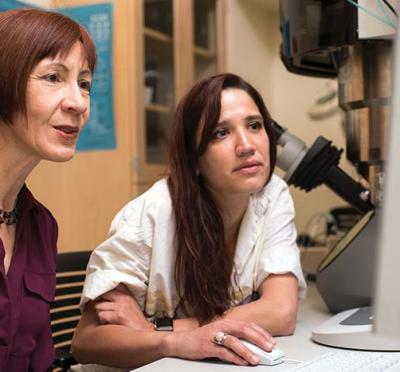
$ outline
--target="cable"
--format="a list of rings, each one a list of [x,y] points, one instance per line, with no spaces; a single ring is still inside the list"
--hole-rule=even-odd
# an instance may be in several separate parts
[[[380,9],[382,13],[385,17],[388,22],[394,22],[391,17],[391,15],[384,6],[383,4],[385,4],[380,0],[376,0]]]
[[[382,0],[385,5],[389,8],[396,17],[398,17],[398,15],[396,11],[392,6],[387,0]]]
[[[390,22],[378,15],[377,15],[368,9],[360,5],[356,2],[352,0],[346,0],[347,2],[363,11],[374,18],[382,22],[395,29],[396,29],[396,25],[390,21]]]

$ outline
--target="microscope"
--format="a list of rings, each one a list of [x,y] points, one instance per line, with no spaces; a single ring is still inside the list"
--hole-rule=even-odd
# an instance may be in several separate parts
[[[346,136],[346,157],[355,167],[357,171],[368,183],[368,188],[354,180],[339,168],[338,164],[343,151],[336,148],[328,139],[319,136],[309,149],[302,140],[292,135],[278,124],[274,123],[274,131],[281,147],[276,164],[286,172],[284,179],[291,184],[308,192],[323,183],[362,213],[362,217],[331,250],[317,269],[316,286],[329,309],[335,313],[352,308],[370,306],[372,297],[374,262],[376,256],[379,213],[383,194],[387,134],[390,112],[390,97],[392,77],[392,62],[393,36],[396,30],[396,8],[398,1],[382,2],[339,0],[280,0],[281,59],[290,72],[307,76],[330,78],[336,78],[338,82],[339,105],[344,112]]]

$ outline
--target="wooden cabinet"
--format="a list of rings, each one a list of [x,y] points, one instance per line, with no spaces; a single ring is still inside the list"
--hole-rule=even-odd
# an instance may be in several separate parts
[[[53,212],[59,224],[59,251],[72,251],[92,249],[105,239],[112,219],[119,209],[130,200],[144,191],[166,172],[166,162],[168,139],[174,111],[177,102],[197,79],[224,69],[223,48],[223,0],[47,0],[49,7],[69,7],[102,3],[111,3],[113,7],[113,41],[112,61],[114,114],[116,138],[116,148],[111,150],[78,152],[73,160],[64,164],[44,162],[37,167],[29,178],[28,183],[35,196]],[[43,5],[43,0],[35,0],[39,5]]]
[[[222,19],[221,14],[222,9],[220,3],[213,0],[194,0],[193,25],[193,38],[194,46],[193,50],[194,56],[194,71],[195,81],[215,73],[222,69],[222,52],[218,52],[222,47],[218,44],[222,43],[222,38],[218,39],[218,35],[222,36],[220,31]]]
[[[165,175],[166,171],[165,167],[168,155],[168,143],[174,110],[178,101],[182,97],[195,81],[224,69],[223,50],[220,46],[223,42],[222,22],[223,14],[223,0],[145,0],[136,2],[137,14],[142,18],[136,22],[140,24],[139,28],[137,46],[141,49],[137,50],[136,56],[142,56],[141,64],[143,68],[136,77],[144,92],[137,104],[144,109],[138,116],[138,121],[141,125],[138,131],[138,153],[135,161],[138,183],[137,192],[142,193],[157,179]]]

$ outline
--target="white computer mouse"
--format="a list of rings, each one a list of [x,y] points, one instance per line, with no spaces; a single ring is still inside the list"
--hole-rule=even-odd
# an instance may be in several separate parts
[[[260,360],[259,364],[264,365],[274,365],[282,363],[285,360],[283,359],[285,355],[281,350],[275,347],[273,348],[271,352],[267,352],[263,350],[257,346],[243,339],[238,340],[246,347],[252,351],[259,359]]]

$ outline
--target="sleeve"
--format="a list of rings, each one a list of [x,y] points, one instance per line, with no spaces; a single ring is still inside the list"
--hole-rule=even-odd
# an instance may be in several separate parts
[[[293,202],[289,192],[288,186],[285,183],[272,197],[265,217],[267,218],[263,245],[258,264],[257,289],[269,274],[279,274],[292,273],[297,279],[299,287],[299,297],[304,298],[306,290],[306,285],[301,267],[299,250],[296,241],[297,234],[294,222],[294,218],[295,214]]]
[[[135,200],[127,205],[114,219],[111,226],[108,239],[94,250],[89,261],[87,269],[87,273],[81,300],[81,310],[89,300],[93,300],[116,287],[120,283],[124,283],[129,289],[142,309],[144,308],[145,299],[148,283],[149,269],[151,257],[151,247],[152,233],[154,225],[143,203],[136,203],[140,200]]]

